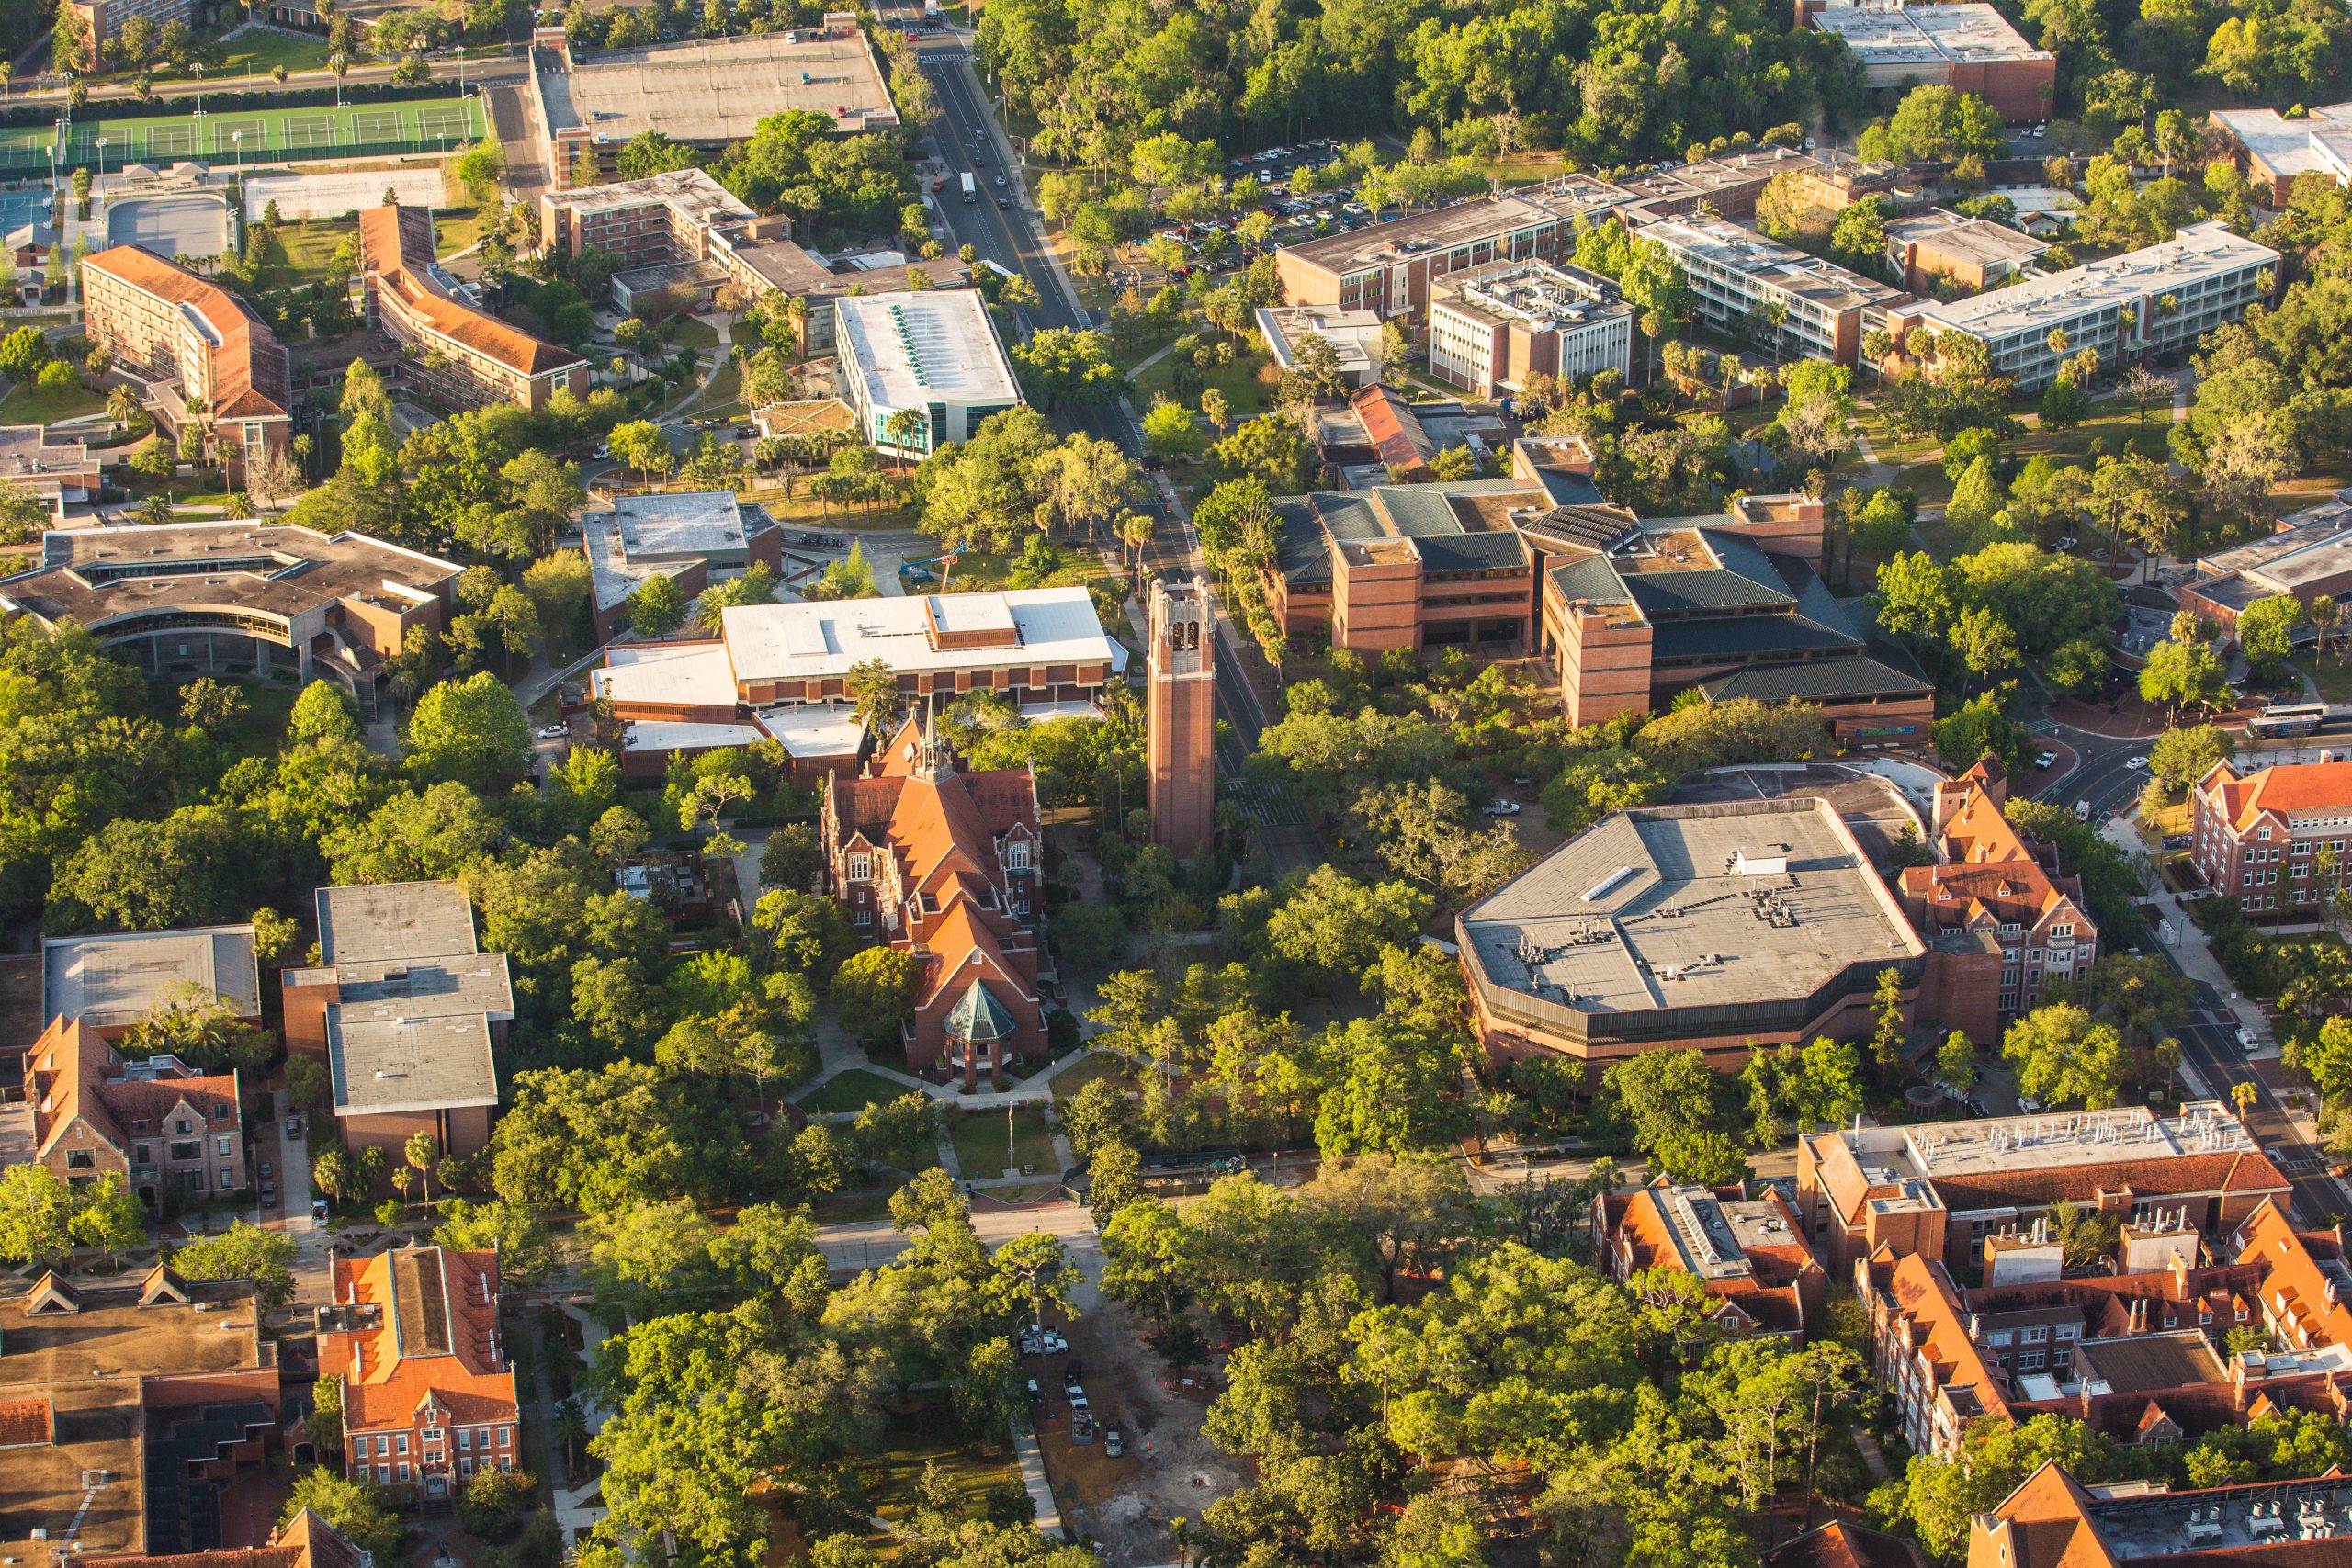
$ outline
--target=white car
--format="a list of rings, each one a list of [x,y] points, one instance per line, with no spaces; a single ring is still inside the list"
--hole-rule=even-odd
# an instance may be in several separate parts
[[[1484,807],[1484,814],[1491,818],[1505,818],[1519,815],[1522,808],[1520,803],[1507,799],[1497,799]]]
[[[2079,542],[2075,536],[2061,536],[2052,547],[2057,553],[2064,553],[2071,551],[2076,547]]]
[[[2257,1039],[2251,1030],[2242,1025],[2235,1030],[2235,1037],[2238,1044],[2242,1051],[2250,1053],[2257,1047]]]
[[[2145,771],[2149,765],[2149,759],[2147,755],[2142,754],[2134,756],[2128,760],[2126,764],[2127,768],[2132,771]]]
[[[541,727],[536,732],[537,739],[563,739],[569,732],[569,726],[560,722]]]
[[[1051,1328],[1046,1328],[1042,1335],[1042,1345],[1044,1352],[1047,1354],[1062,1354],[1068,1351],[1068,1343],[1059,1332]]]
[[[2045,770],[2053,765],[2057,759],[2055,752],[2045,750],[2038,753],[2033,763],[2035,770]]]

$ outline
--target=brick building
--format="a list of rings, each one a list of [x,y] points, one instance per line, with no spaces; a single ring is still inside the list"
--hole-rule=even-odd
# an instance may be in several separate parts
[[[756,563],[779,573],[783,566],[783,529],[763,505],[740,501],[731,491],[618,495],[609,509],[585,513],[581,521],[584,549],[592,571],[594,626],[598,641],[609,641],[628,622],[630,598],[653,575],[668,576],[689,602],[714,582],[739,577]]]
[[[1993,1044],[2011,1020],[2037,1007],[2047,985],[2075,980],[2098,958],[2098,930],[2085,905],[2079,878],[2060,874],[2055,848],[2029,840],[2005,818],[2006,777],[1990,759],[1935,790],[1934,864],[1904,868],[1898,886],[1905,914],[1945,958],[1921,1002],[1921,1013],[1965,1032],[1981,1046]]]
[[[266,452],[281,459],[289,452],[291,397],[287,353],[269,328],[232,292],[137,245],[119,245],[91,254],[78,265],[86,335],[116,363],[145,382],[146,401],[164,433],[175,440],[188,427],[201,428],[211,442],[232,437],[239,454],[227,464],[232,479],[241,482],[248,456]]]
[[[2352,502],[2335,498],[2279,519],[2273,533],[2197,559],[2192,579],[2179,589],[2180,605],[2215,620],[2225,637],[2234,637],[2239,613],[2267,596],[2291,595],[2307,608],[2322,594],[2340,599],[2352,592]]]
[[[2049,243],[2003,224],[1939,209],[1891,220],[1884,224],[1888,260],[1905,288],[1916,294],[1931,295],[1945,283],[1964,293],[1977,294],[2026,272],[2049,250]]]
[[[1155,579],[1149,592],[1146,733],[1147,799],[1152,840],[1182,860],[1205,851],[1214,840],[1216,767],[1214,754],[1216,643],[1214,612],[1204,585],[1198,579]]]
[[[159,1010],[175,1005],[223,1005],[241,1021],[258,1025],[262,1017],[257,963],[250,923],[157,931],[100,933],[42,939],[40,1016],[44,1022],[62,1017],[75,1020],[105,1040],[115,1041]]]
[[[134,17],[147,17],[159,28],[173,22],[194,23],[197,18],[196,0],[68,0],[68,7],[87,25],[92,47],[102,47],[119,34],[124,24]]]
[[[434,1247],[409,1247],[361,1258],[335,1258],[333,1265],[332,1303],[315,1309],[320,1377],[341,1380],[347,1473],[371,1481],[401,1498],[429,1503],[455,1497],[476,1470],[514,1468],[519,1418],[514,1375],[505,1357],[498,1303],[500,1275],[495,1253]]]
[[[429,1132],[447,1154],[467,1156],[486,1147],[499,1092],[494,1054],[514,1015],[506,953],[478,951],[471,905],[463,888],[452,881],[322,887],[316,892],[320,964],[282,971],[284,1024],[288,1053],[323,1062],[329,1070],[334,1114],[346,1145],[386,1148],[396,1161],[410,1136]]]
[[[2296,183],[2308,175],[2342,186],[2352,183],[2352,102],[2312,107],[2304,118],[2289,118],[2271,108],[2216,109],[2210,119],[2227,140],[2237,164],[2270,206],[2285,207]]]
[[[2218,1102],[2192,1100],[2166,1120],[2142,1107],[1888,1127],[1864,1127],[1802,1135],[1797,1148],[1797,1203],[1812,1245],[1827,1267],[1843,1271],[1886,1246],[1897,1258],[1916,1253],[1941,1260],[1956,1274],[1974,1269],[1985,1238],[2029,1226],[2061,1202],[2143,1221],[2161,1210],[2180,1214],[2203,1237],[2218,1237],[2236,1228],[2267,1199],[2289,1202],[2291,1188],[2237,1118]]]
[[[33,1568],[67,1568],[68,1562],[181,1558],[223,1545],[224,1500],[236,1487],[255,1487],[285,1412],[277,1342],[263,1334],[256,1288],[248,1280],[189,1280],[160,1264],[131,1283],[67,1280],[51,1272],[0,1301],[0,1428],[11,1440],[0,1452],[0,1555]]]
[[[2011,121],[2047,119],[2055,96],[2056,57],[2033,46],[1990,4],[1905,4],[1903,0],[1865,0],[1860,4],[1819,4],[1817,0],[1797,0],[1796,20],[1841,38],[1861,66],[1866,87],[1897,94],[1912,83],[1949,86],[1976,96]]]
[[[236,1072],[204,1075],[168,1055],[131,1063],[82,1020],[58,1017],[27,1053],[24,1092],[33,1111],[34,1159],[75,1187],[119,1175],[127,1188],[156,1213],[242,1191],[249,1185]]]
[[[2238,899],[2249,912],[2267,918],[2324,903],[2346,882],[2346,842],[2352,835],[2352,761],[2276,765],[2244,774],[2227,761],[2216,764],[2192,787],[2191,860],[2196,869],[2212,889]]]
[[[1733,1334],[1776,1334],[1800,1345],[1826,1311],[1827,1277],[1806,1246],[1797,1214],[1776,1188],[1768,1187],[1751,1200],[1736,1188],[1717,1190],[1673,1183],[1663,1176],[1631,1192],[1596,1194],[1590,1217],[1595,1258],[1621,1285],[1648,1269],[1660,1269],[1691,1274],[1715,1304],[1713,1318]]]
[[[1546,374],[1571,380],[1605,370],[1631,374],[1634,312],[1611,280],[1566,264],[1532,260],[1498,263],[1448,275],[1433,284],[1429,306],[1430,376],[1481,398],[1523,388],[1532,375]]]
[[[503,401],[537,411],[559,388],[584,399],[590,389],[590,367],[580,355],[509,325],[480,309],[439,266],[432,213],[423,207],[379,206],[361,209],[358,225],[364,314],[404,351],[401,367],[406,378],[443,403],[463,408]]]
[[[999,1080],[1006,1064],[1044,1052],[1046,1040],[1039,980],[1051,977],[1044,946],[1041,876],[1042,838],[1034,773],[1027,768],[974,772],[960,769],[949,750],[911,717],[876,756],[865,778],[827,777],[820,813],[820,843],[828,862],[827,885],[859,932],[924,959],[904,1038],[910,1067],[959,1075],[967,1086]]]
[[[2139,1568],[2177,1563],[2183,1568],[2334,1568],[2352,1548],[2352,1479],[2333,1469],[2319,1478],[2259,1482],[2176,1491],[2162,1482],[2131,1481],[2106,1485],[2084,1485],[2049,1461],[1993,1508],[1971,1517],[1965,1568],[2077,1568],[2129,1562]]]

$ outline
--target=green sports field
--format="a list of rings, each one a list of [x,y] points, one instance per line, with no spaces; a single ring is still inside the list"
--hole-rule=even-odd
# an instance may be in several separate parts
[[[479,100],[470,96],[397,103],[205,114],[175,114],[74,125],[62,138],[54,127],[0,127],[0,175],[45,172],[54,149],[59,168],[98,167],[102,150],[105,167],[117,170],[127,163],[319,161],[393,144],[413,144],[408,150],[456,150],[483,136],[487,126]]]

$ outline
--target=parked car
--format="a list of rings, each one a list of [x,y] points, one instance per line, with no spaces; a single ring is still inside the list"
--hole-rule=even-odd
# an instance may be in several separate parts
[[[273,1183],[265,1180],[259,1187],[259,1202],[266,1207],[276,1202],[276,1192]]]
[[[2079,544],[2078,538],[2071,536],[2062,537],[2055,541],[2053,547],[2056,552],[2064,553],[2075,549]]]
[[[311,1206],[312,1218],[315,1223],[323,1224],[330,1218],[326,1199],[314,1197]]]
[[[569,725],[562,723],[555,723],[540,727],[536,733],[537,738],[543,739],[553,739],[564,738],[569,732]]]
[[[1020,1333],[1018,1342],[1020,1352],[1023,1355],[1036,1355],[1042,1353],[1043,1346],[1039,1336],[1032,1329],[1024,1328]]]
[[[283,1135],[289,1140],[299,1139],[302,1134],[302,1123],[300,1115],[289,1115],[285,1120],[283,1125]]]
[[[2251,1054],[2256,1047],[2258,1043],[2256,1037],[2249,1028],[2242,1025],[2235,1030],[2235,1038],[2241,1051]]]
[[[2036,770],[2045,770],[2052,766],[2058,759],[2056,753],[2044,750],[2037,754],[2032,764]]]
[[[258,1177],[266,1183],[271,1179],[274,1175],[272,1162],[263,1161],[258,1164]]]
[[[1107,1457],[1114,1458],[1122,1457],[1124,1450],[1124,1442],[1121,1429],[1114,1426],[1104,1428],[1104,1450]]]
[[[1041,1337],[1044,1350],[1046,1354],[1062,1354],[1068,1350],[1068,1342],[1057,1330],[1048,1327],[1043,1330]]]
[[[1521,814],[1522,807],[1518,802],[1507,799],[1497,799],[1484,807],[1484,814],[1491,818],[1501,818],[1513,817]]]

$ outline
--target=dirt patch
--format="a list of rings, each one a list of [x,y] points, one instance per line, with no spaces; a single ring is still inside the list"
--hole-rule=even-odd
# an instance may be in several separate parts
[[[1141,1342],[1142,1323],[1125,1308],[1106,1299],[1068,1329],[1069,1357],[1025,1358],[1046,1397],[1038,1409],[1037,1429],[1047,1472],[1067,1526],[1081,1538],[1091,1535],[1102,1544],[1105,1562],[1114,1567],[1170,1562],[1176,1556],[1167,1524],[1175,1517],[1197,1520],[1207,1505],[1249,1482],[1247,1464],[1216,1450],[1200,1432],[1210,1395],[1197,1372],[1192,1386],[1161,1387],[1159,1363]],[[1070,1407],[1063,1393],[1064,1362],[1079,1361],[1097,1428],[1091,1442],[1074,1444]],[[1107,1456],[1106,1430],[1116,1427],[1125,1439],[1125,1454],[1116,1460]]]

